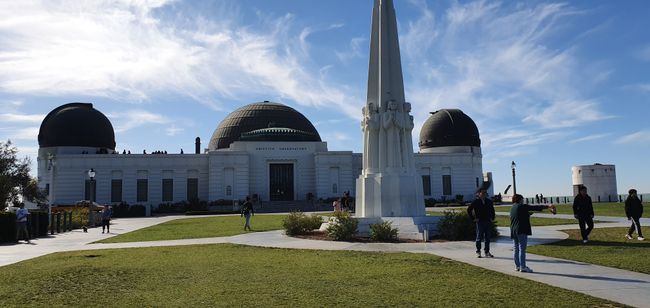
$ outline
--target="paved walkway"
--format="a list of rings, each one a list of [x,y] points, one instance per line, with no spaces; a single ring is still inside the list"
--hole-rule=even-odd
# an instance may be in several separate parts
[[[90,244],[97,240],[175,219],[188,217],[170,217],[119,219],[115,220],[111,230],[111,235],[101,234],[100,228],[91,229],[88,233],[74,231],[53,237],[33,240],[34,246],[25,244],[0,246],[0,266],[9,264],[59,251],[164,246],[228,243],[265,247],[301,249],[366,251],[428,253],[481,267],[487,269],[535,281],[636,307],[650,307],[650,275],[579,262],[529,254],[527,260],[529,266],[534,269],[536,273],[521,273],[514,271],[511,242],[509,238],[501,237],[491,247],[495,258],[490,259],[474,257],[474,242],[412,243],[355,243],[309,240],[287,237],[280,231],[258,232],[226,237],[128,243]],[[528,245],[533,245],[561,240],[568,236],[559,230],[577,228],[575,224],[554,226],[534,227],[533,234]],[[611,223],[597,225],[601,227],[629,226],[627,220],[615,217],[597,217],[601,221],[613,221]],[[509,234],[508,228],[499,228],[500,234]]]

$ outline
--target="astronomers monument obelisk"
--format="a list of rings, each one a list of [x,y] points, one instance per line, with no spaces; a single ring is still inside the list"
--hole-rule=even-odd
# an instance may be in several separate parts
[[[367,101],[363,111],[362,129],[363,133],[363,170],[356,183],[356,216],[365,218],[414,217],[421,217],[425,215],[424,201],[421,179],[415,171],[412,137],[413,118],[410,114],[411,106],[405,100],[395,12],[392,0],[374,0],[368,78]]]

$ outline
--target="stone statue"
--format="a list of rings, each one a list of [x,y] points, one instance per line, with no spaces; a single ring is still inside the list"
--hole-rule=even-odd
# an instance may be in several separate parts
[[[363,160],[364,168],[370,168],[374,170],[378,169],[378,143],[376,142],[379,134],[379,115],[373,102],[369,102],[367,106],[362,108],[362,110],[364,117],[362,123],[362,129],[364,133],[364,147]],[[373,143],[369,141],[373,139]]]
[[[400,134],[401,136],[400,118],[401,114],[398,110],[398,106],[396,102],[391,100],[388,105],[388,109],[382,116],[382,127],[385,132],[385,138],[386,145],[385,152],[385,164],[381,167],[393,168],[401,166],[401,154],[402,156]]]
[[[413,150],[412,131],[414,127],[414,123],[413,116],[410,115],[411,107],[411,103],[404,103],[404,110],[402,120],[402,157],[403,167],[408,169],[409,168],[414,168],[413,155]]]

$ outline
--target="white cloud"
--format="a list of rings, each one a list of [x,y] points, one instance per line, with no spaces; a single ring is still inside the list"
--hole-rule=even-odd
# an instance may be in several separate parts
[[[587,101],[558,101],[538,111],[538,113],[530,115],[524,118],[524,122],[530,121],[547,128],[559,128],[579,126],[586,123],[612,118],[614,116],[607,116],[603,114],[597,109],[597,105],[593,102]]]
[[[367,45],[368,39],[364,37],[357,37],[351,39],[349,46],[349,50],[343,51],[336,51],[335,53],[338,59],[345,64],[352,59],[359,58],[364,58],[366,55],[361,52],[363,43]]]
[[[615,142],[615,143],[620,144],[629,144],[642,143],[646,143],[650,142],[650,131],[648,130],[642,130],[644,131],[639,131],[634,133],[623,136],[616,141]]]
[[[183,130],[185,129],[176,127],[176,125],[172,124],[171,126],[165,129],[167,137],[168,136],[174,136],[178,134],[180,132],[185,131]]]
[[[171,122],[171,120],[164,116],[159,114],[153,113],[143,110],[131,110],[124,113],[111,113],[106,115],[111,119],[114,124],[115,128],[115,132],[120,133],[142,126],[150,124],[166,124]]]
[[[45,116],[44,114],[22,114],[8,113],[0,114],[0,121],[5,122],[12,122],[30,124],[41,123]]]
[[[602,134],[596,134],[590,135],[583,137],[579,138],[569,141],[569,143],[574,144],[583,142],[596,140],[611,136],[611,133],[606,133]]]
[[[3,139],[18,140],[27,140],[32,141],[37,140],[39,131],[39,127],[1,127],[0,131],[3,135],[7,135],[7,137],[3,137]]]
[[[44,1],[0,1],[0,91],[11,93],[25,93],[45,95],[92,95],[136,102],[150,100],[155,94],[172,93],[190,97],[215,109],[222,108],[219,99],[275,94],[281,98],[288,98],[305,105],[322,106],[352,111],[348,106],[350,101],[358,101],[340,87],[309,72],[310,60],[304,56],[309,47],[306,39],[312,30],[306,28],[294,35],[291,14],[279,17],[260,16],[261,29],[248,25],[240,25],[237,16],[228,16],[232,10],[221,12],[222,18],[209,18],[178,15],[171,17],[155,13],[167,7],[170,1],[59,1],[55,3]],[[342,25],[334,24],[327,29],[334,29]]]

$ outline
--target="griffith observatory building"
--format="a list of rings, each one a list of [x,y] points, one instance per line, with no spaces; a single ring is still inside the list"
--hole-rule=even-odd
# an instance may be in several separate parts
[[[302,201],[312,198],[323,199],[342,196],[346,190],[355,197],[355,182],[363,170],[363,154],[350,151],[330,151],[309,119],[295,109],[283,104],[264,101],[243,106],[226,116],[213,132],[207,148],[202,149],[200,139],[196,137],[196,147],[193,153],[171,154],[120,153],[116,147],[114,128],[109,119],[89,103],[69,103],[54,109],[46,116],[41,124],[38,137],[38,184],[47,192],[51,205],[69,205],[81,200],[93,199],[100,204],[114,204],[122,202],[154,206],[196,199],[205,201],[224,200],[240,200],[253,195],[265,202]],[[483,174],[479,131],[473,120],[459,109],[443,109],[432,113],[421,129],[418,145],[419,149],[414,155],[415,170],[422,178],[424,198],[453,199],[460,195],[470,201],[479,187],[486,186],[492,196],[491,173]],[[87,173],[92,168],[95,172],[94,181],[90,181]]]

